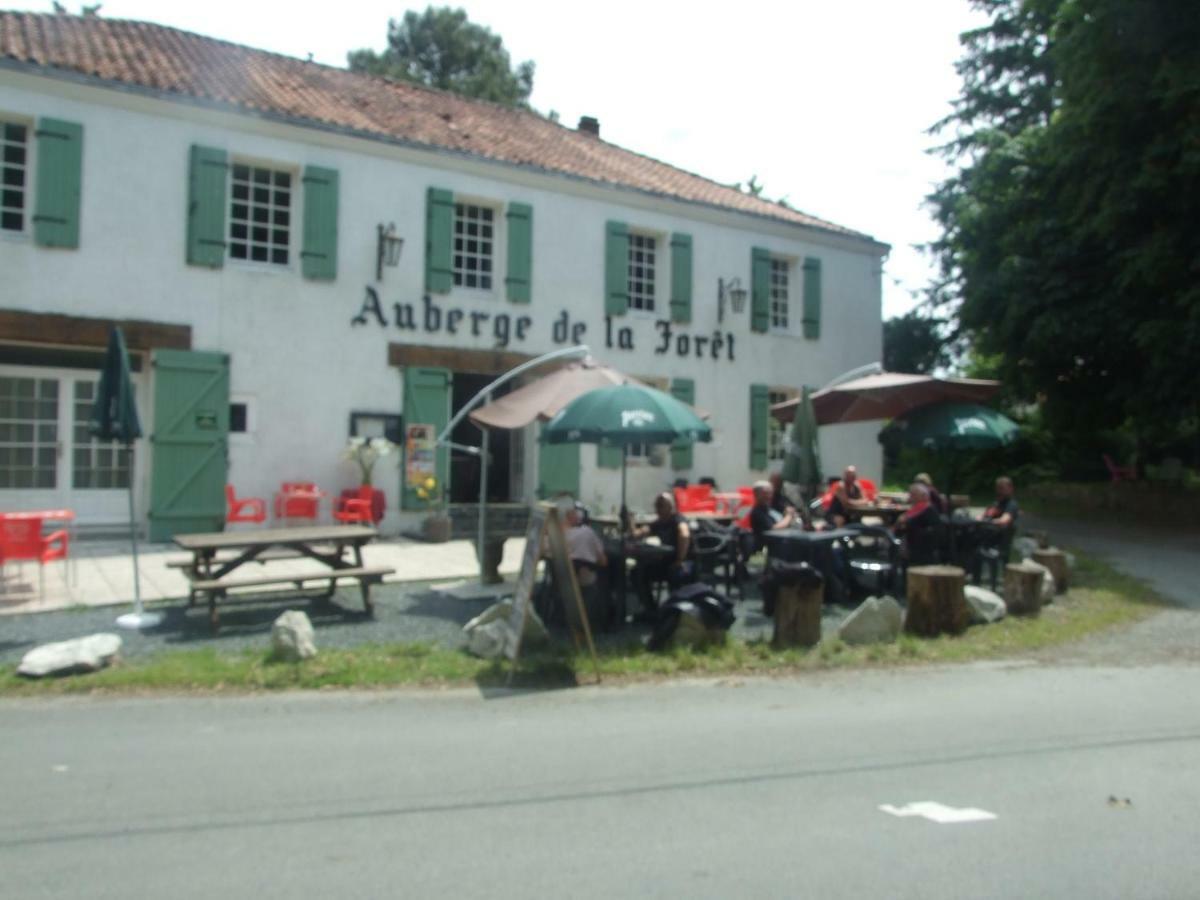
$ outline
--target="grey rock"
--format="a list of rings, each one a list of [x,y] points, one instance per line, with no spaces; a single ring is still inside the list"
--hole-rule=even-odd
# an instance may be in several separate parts
[[[272,625],[271,638],[272,656],[277,659],[293,662],[311,658],[317,655],[314,632],[311,622],[305,612],[296,610],[287,610],[278,617]]]
[[[1037,540],[1031,537],[1018,537],[1013,540],[1012,546],[1014,554],[1018,556],[1020,560],[1025,560],[1030,559],[1034,551],[1038,548],[1038,544]]]
[[[17,673],[24,676],[37,678],[52,675],[64,675],[96,671],[108,665],[118,654],[122,645],[121,636],[111,633],[97,633],[85,637],[38,646],[26,653],[17,668]]]
[[[903,616],[902,609],[895,599],[889,596],[882,597],[869,597],[846,618],[837,629],[837,636],[847,644],[862,644],[894,641],[901,631]]]
[[[972,624],[989,624],[1000,621],[1007,613],[1007,607],[1004,601],[998,594],[976,585],[965,585],[964,594],[967,603]]]

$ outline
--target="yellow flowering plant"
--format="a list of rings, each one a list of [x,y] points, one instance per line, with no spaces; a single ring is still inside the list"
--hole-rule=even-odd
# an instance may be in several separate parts
[[[444,491],[435,477],[427,476],[424,480],[418,483],[415,489],[416,496],[425,503],[427,509],[436,510],[441,508],[444,497]]]

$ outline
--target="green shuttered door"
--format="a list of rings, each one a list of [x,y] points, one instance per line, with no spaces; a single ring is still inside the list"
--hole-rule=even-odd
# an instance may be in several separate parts
[[[769,293],[770,289],[770,254],[768,250],[756,247],[752,249],[751,272],[751,329],[757,332],[765,332],[769,329],[770,315]]]
[[[224,354],[197,351],[155,350],[152,355],[154,387],[154,432],[151,438],[150,541],[166,541],[176,534],[221,531],[225,516],[224,486],[227,474],[227,439],[229,408],[229,357]]]
[[[627,224],[621,222],[609,221],[606,225],[605,252],[605,315],[616,316],[624,315],[628,308],[629,271],[628,266],[629,241]]]
[[[769,403],[769,386],[753,383],[750,387],[750,469],[762,470],[767,467]]]
[[[508,240],[508,267],[505,281],[507,299],[514,303],[531,303],[532,262],[532,207],[526,203],[509,203],[507,212]]]
[[[677,470],[693,468],[693,442],[689,440],[681,440],[674,443],[671,450],[672,468]],[[675,378],[671,384],[671,394],[677,399],[690,405],[695,402],[695,395],[694,380],[687,378]]]
[[[303,277],[315,280],[335,280],[337,268],[339,174],[335,170],[308,165],[303,175],[304,195],[304,217],[303,248],[301,253]]]
[[[190,149],[188,218],[187,223],[187,262],[192,265],[214,268],[222,268],[226,249],[225,230],[227,173],[228,168],[227,155],[224,150],[193,145]]]
[[[451,289],[453,281],[452,261],[453,257],[454,204],[452,191],[431,187],[427,191],[425,277],[425,290],[430,293],[448,293]]]
[[[35,209],[33,217],[35,243],[41,246],[75,249],[79,247],[79,227],[82,163],[83,126],[79,124],[50,118],[41,118],[37,127],[37,183]]]
[[[672,273],[670,306],[672,322],[688,324],[691,320],[692,298],[692,257],[692,238],[690,234],[676,233],[671,237],[671,261]]]
[[[565,493],[578,498],[580,490],[580,456],[581,452],[579,444],[558,444],[552,445],[538,442],[538,484],[537,491],[539,499],[547,499]]]
[[[810,339],[818,339],[820,335],[821,320],[822,290],[821,259],[809,257],[804,260],[803,267],[803,325],[804,337]]]
[[[404,400],[403,419],[405,429],[414,424],[432,425],[434,438],[440,433],[449,421],[451,398],[452,373],[446,368],[406,367],[404,371],[403,396]],[[447,447],[441,446],[435,449],[436,475],[444,498],[448,490],[449,456]],[[407,510],[420,510],[426,508],[426,504],[415,493],[417,485],[408,485],[406,473],[402,493],[402,507]]]

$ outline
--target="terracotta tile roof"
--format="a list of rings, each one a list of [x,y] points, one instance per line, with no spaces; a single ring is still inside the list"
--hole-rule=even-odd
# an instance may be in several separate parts
[[[555,123],[532,112],[510,109],[423,87],[355,73],[144,22],[68,15],[0,11],[0,60],[71,72],[104,81],[202,100],[413,145],[434,148],[747,213],[867,239],[866,235],[764,200]]]

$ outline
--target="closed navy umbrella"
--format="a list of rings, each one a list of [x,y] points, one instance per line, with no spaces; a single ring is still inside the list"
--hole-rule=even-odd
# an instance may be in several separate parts
[[[120,326],[114,326],[111,331],[89,425],[89,433],[100,440],[118,441],[126,445],[130,458],[128,493],[131,542],[133,557],[135,598],[134,613],[119,616],[116,623],[122,627],[135,629],[156,626],[161,620],[161,614],[144,612],[140,592],[136,530],[133,495],[134,485],[134,468],[132,464],[132,446],[134,441],[143,434],[138,416],[125,341]]]

